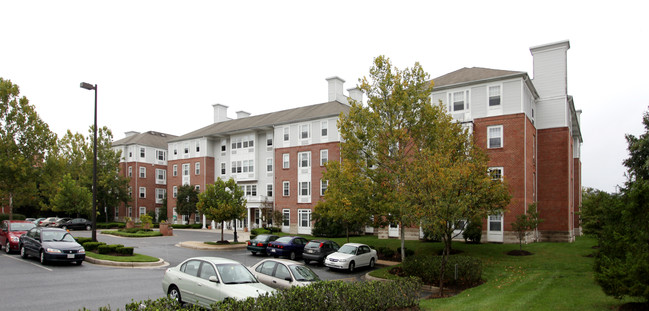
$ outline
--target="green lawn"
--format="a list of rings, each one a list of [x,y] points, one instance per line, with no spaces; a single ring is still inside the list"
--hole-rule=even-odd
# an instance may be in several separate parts
[[[103,260],[107,260],[119,262],[156,262],[161,259],[157,258],[145,255],[134,253],[134,256],[115,256],[102,254],[98,254],[93,252],[86,252],[86,256],[91,258]]]
[[[120,231],[112,231],[104,230],[100,232],[103,234],[107,234],[119,236],[124,237],[150,237],[163,236],[161,235],[163,234],[158,231],[140,231],[132,233]]]
[[[464,251],[463,255],[478,257],[483,261],[483,278],[486,282],[480,286],[465,291],[454,297],[442,299],[429,299],[420,301],[421,310],[496,310],[500,311],[511,310],[615,310],[623,303],[636,301],[632,299],[618,300],[605,295],[599,286],[595,283],[593,269],[594,259],[588,256],[596,251],[591,248],[597,243],[594,239],[586,237],[578,237],[575,243],[535,243],[524,245],[523,249],[532,252],[532,256],[507,256],[506,252],[519,248],[518,244],[466,244],[460,241],[453,243],[453,248]],[[396,239],[379,240],[376,236],[350,237],[350,242],[364,243],[376,247],[386,246],[396,250],[400,245],[400,240]],[[442,243],[436,242],[406,241],[406,248],[414,250],[418,254],[439,252],[442,248]],[[371,272],[373,276],[381,277],[392,276],[387,273],[388,267]],[[341,245],[347,242],[346,238],[332,238]],[[303,236],[310,240],[317,237]]]

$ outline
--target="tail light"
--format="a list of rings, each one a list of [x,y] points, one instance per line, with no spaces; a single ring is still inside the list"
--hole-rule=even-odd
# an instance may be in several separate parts
[[[249,242],[248,240],[247,245],[249,245],[250,247],[251,243],[250,240]]]
[[[260,247],[264,246],[263,243],[257,243],[256,247],[257,246],[261,246]]]
[[[319,248],[322,248],[324,244],[325,243],[320,243]]]

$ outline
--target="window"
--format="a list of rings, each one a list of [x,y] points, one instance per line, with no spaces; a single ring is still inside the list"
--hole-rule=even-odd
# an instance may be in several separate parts
[[[173,145],[173,154],[176,155],[178,154],[177,147],[176,145]]]
[[[139,198],[146,198],[146,188],[144,187],[139,187]]]
[[[500,106],[501,102],[501,93],[500,86],[491,86],[488,88],[489,96],[489,107]]]
[[[289,141],[289,132],[290,128],[288,127],[284,127],[283,130],[283,140],[286,141],[284,142]]]
[[[328,150],[326,149],[324,150],[320,150],[320,166],[324,166],[325,164],[328,160]]]
[[[200,192],[200,185],[195,185],[195,190],[198,192]]]
[[[128,196],[131,197],[132,197],[132,188],[130,185],[128,188]]]
[[[311,210],[305,209],[301,209],[299,210],[298,211],[299,223],[300,227],[311,227]]]
[[[221,147],[221,151],[224,152],[226,151],[226,143],[227,142],[223,141]]]
[[[290,210],[288,209],[283,209],[283,226],[288,227],[290,224]]]
[[[458,91],[460,92],[455,92],[449,93],[449,111],[453,112],[454,111],[459,111],[468,110],[469,108],[469,91]]]
[[[266,137],[267,145],[268,146],[272,146],[273,144],[273,134],[271,133],[267,133],[267,139]]]
[[[139,207],[139,216],[141,216],[145,214],[146,214],[146,207]]]
[[[187,143],[186,143],[184,147],[184,154],[187,155],[189,154],[189,147]]]
[[[288,169],[290,166],[289,161],[290,163],[290,158],[289,154],[285,154],[287,153],[283,154],[283,167],[284,169]]]
[[[254,172],[254,160],[244,160],[243,163],[243,172]]]
[[[302,153],[298,153],[298,167],[302,168],[306,168],[310,167],[310,152],[300,152]]]
[[[488,169],[488,170],[491,176],[492,180],[496,181],[500,180],[501,182],[503,178],[503,168],[501,167],[492,167]]]
[[[140,158],[145,158],[145,150],[147,149],[143,148],[140,148]]]
[[[200,162],[196,162],[195,165],[195,175],[200,175]]]
[[[327,136],[328,134],[328,121],[324,120],[326,121],[321,121],[321,136]]]
[[[183,172],[182,171],[183,175],[184,176],[188,176],[190,175],[189,170],[189,166],[191,165],[187,164],[183,164],[182,166]]]
[[[221,175],[225,175],[226,173],[226,163],[222,162],[220,163],[221,171]]]
[[[267,184],[267,195],[268,197],[272,197],[273,195],[273,184]]]
[[[489,126],[487,127],[488,133],[488,148],[502,148],[503,146],[503,128],[502,124],[497,126]]]
[[[198,140],[195,144],[195,149],[197,153],[200,152],[200,143]]]
[[[177,196],[178,191],[178,187],[177,186],[173,186],[172,193],[173,198],[176,198]]]
[[[283,196],[289,196],[290,194],[290,182],[288,181],[284,181],[283,184]]]
[[[299,195],[302,196],[308,196],[312,193],[309,191],[311,191],[310,187],[311,183],[309,182],[298,182]]]
[[[242,173],[242,161],[231,161],[232,169],[231,171],[233,174],[238,173]]]
[[[140,167],[139,170],[139,177],[142,178],[146,178],[146,167]]]
[[[131,166],[129,166],[128,169],[128,177],[132,177],[132,173],[133,169],[132,171],[133,167]]]
[[[128,209],[128,215],[126,216],[131,217],[132,217],[132,207],[128,207],[127,211]]]
[[[178,170],[178,165],[173,165],[172,168],[172,174],[173,176],[177,176]]]
[[[166,184],[166,170],[162,169],[156,169],[156,184]]]
[[[327,189],[328,185],[328,180],[320,180],[320,195],[323,197]]]
[[[156,204],[162,204],[163,202],[166,191],[166,189],[156,189]]]
[[[310,137],[309,124],[304,124],[300,126],[300,135],[301,139],[307,139]]]
[[[166,159],[166,152],[161,150],[157,150],[156,153],[157,159],[160,161],[165,161]]]
[[[267,158],[267,172],[272,172],[273,170],[273,159],[271,158]]]
[[[246,185],[245,188],[245,195],[248,196],[257,196],[257,185]]]

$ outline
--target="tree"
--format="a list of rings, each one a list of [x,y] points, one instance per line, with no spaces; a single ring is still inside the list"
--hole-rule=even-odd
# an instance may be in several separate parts
[[[192,214],[196,212],[197,208],[198,198],[199,192],[194,186],[190,185],[183,185],[178,188],[176,208],[178,214],[183,215],[187,215],[188,217]]]
[[[19,87],[8,80],[0,78],[0,197],[9,207],[10,220],[12,217],[14,205],[33,204],[37,199],[37,187],[36,182],[39,170],[42,165],[45,156],[48,152],[56,139],[56,135],[50,131],[48,125],[41,120],[34,108],[24,96],[19,98]]]
[[[359,168],[349,161],[343,159],[342,162],[331,161],[326,164],[326,170],[323,175],[323,180],[331,180],[336,182],[329,183],[323,200],[318,202],[315,208],[314,217],[323,220],[325,224],[329,221],[341,223],[345,231],[347,242],[349,242],[349,232],[351,228],[361,228],[370,223],[372,214],[369,206],[371,189],[371,182],[360,172]]]
[[[245,194],[242,188],[237,185],[235,181],[231,178],[226,182],[219,177],[213,184],[209,184],[206,188],[198,197],[198,208],[199,212],[205,215],[210,219],[221,223],[221,242],[225,243],[224,236],[224,222],[226,221],[239,219],[245,216],[247,202],[245,199]],[[235,232],[235,243],[236,241],[236,230]]]
[[[619,298],[626,296],[637,297],[645,300],[645,308],[649,301],[649,165],[649,113],[645,111],[642,121],[646,131],[638,137],[627,134],[626,139],[628,144],[629,158],[625,160],[624,164],[627,168],[627,179],[619,197],[613,196],[611,201],[615,204],[615,208],[607,208],[608,216],[600,218],[596,226],[592,227],[598,233],[600,248],[595,261],[595,279],[606,294]],[[607,196],[601,195],[604,200],[599,202],[605,202]],[[588,205],[592,202],[584,202]]]
[[[78,181],[74,179],[67,173],[59,184],[59,190],[51,202],[53,211],[58,212],[63,212],[69,215],[75,215],[77,217],[90,215],[92,204],[92,193],[86,188],[80,185]]]
[[[539,218],[539,214],[536,207],[536,203],[533,203],[528,206],[528,210],[523,214],[517,215],[515,221],[511,223],[512,228],[516,233],[519,240],[519,250],[522,254],[522,242],[525,238],[528,231],[532,230],[536,230],[538,226],[543,220]]]
[[[618,195],[591,188],[586,188],[583,192],[582,204],[580,214],[581,222],[584,234],[591,235],[598,239],[598,241],[603,237],[605,225],[618,221],[619,212],[615,212],[620,209],[621,200]]]

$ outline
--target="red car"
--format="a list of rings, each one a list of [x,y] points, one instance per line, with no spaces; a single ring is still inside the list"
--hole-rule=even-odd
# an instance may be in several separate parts
[[[6,253],[10,253],[13,251],[19,251],[19,237],[35,226],[33,222],[29,221],[17,220],[4,220],[0,228],[0,246],[3,247]]]

